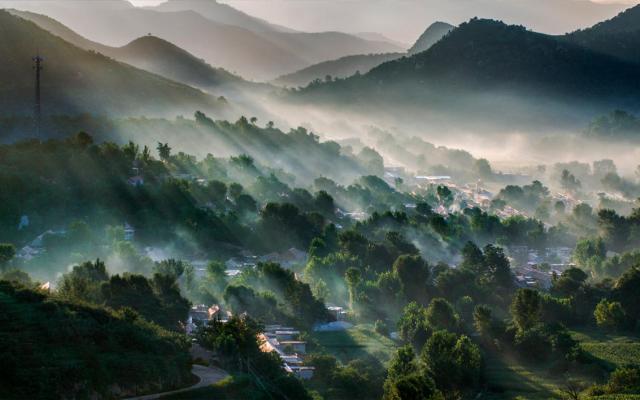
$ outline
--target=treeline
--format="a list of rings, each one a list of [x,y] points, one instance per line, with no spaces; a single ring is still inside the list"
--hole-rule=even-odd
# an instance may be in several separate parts
[[[254,117],[240,117],[237,121],[215,120],[200,112],[196,112],[192,119],[179,117],[174,120],[141,118],[114,119],[106,117],[87,115],[63,115],[44,118],[40,140],[54,139],[63,140],[72,132],[88,131],[96,138],[96,142],[108,141],[124,145],[130,140],[153,149],[157,142],[172,143],[181,150],[204,158],[209,153],[225,158],[246,154],[261,164],[265,165],[275,170],[280,169],[295,175],[298,185],[304,185],[317,177],[317,170],[340,182],[348,182],[361,175],[378,172],[369,170],[365,160],[358,154],[348,154],[336,141],[321,141],[319,136],[300,126],[287,132],[277,128],[273,121],[259,121]],[[6,117],[0,120],[4,142],[22,140],[25,131],[29,131],[33,123],[31,119],[14,117]],[[180,143],[175,143],[176,132],[180,132]]]

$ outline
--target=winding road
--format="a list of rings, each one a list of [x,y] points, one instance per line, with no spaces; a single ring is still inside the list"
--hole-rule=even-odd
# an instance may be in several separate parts
[[[192,373],[199,378],[199,382],[189,387],[166,392],[141,396],[127,398],[122,400],[147,400],[158,399],[164,396],[185,392],[204,387],[214,384],[227,377],[228,373],[218,368],[212,367],[207,367],[200,365],[194,365],[192,367]]]

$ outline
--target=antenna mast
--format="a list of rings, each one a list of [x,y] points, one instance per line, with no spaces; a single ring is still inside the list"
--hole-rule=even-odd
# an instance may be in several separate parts
[[[34,116],[36,133],[36,137],[40,137],[41,123],[41,72],[43,68],[42,65],[44,58],[41,57],[39,54],[32,58],[34,64],[33,68],[35,71],[35,95]]]

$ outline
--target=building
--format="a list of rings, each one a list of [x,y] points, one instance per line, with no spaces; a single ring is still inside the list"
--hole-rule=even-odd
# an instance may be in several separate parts
[[[306,351],[306,341],[296,340],[300,332],[292,328],[279,325],[266,325],[263,333],[258,335],[261,351],[266,352],[273,352],[277,353],[283,363],[283,368],[288,372],[295,375],[301,379],[312,379],[314,372],[314,367],[306,366],[304,359]]]
[[[327,306],[327,309],[329,313],[333,318],[335,321],[339,321],[346,320],[348,315],[347,311],[342,307],[338,306]]]
[[[142,176],[138,175],[134,176],[133,176],[128,179],[128,183],[132,186],[136,187],[143,186],[144,184],[144,179]]]
[[[133,240],[135,236],[135,230],[132,226],[127,223],[125,223],[124,226],[124,240],[127,241],[133,241]]]
[[[197,321],[203,322],[205,323],[209,321],[209,307],[203,304],[199,304],[201,305],[197,305],[193,306],[189,312],[189,318],[191,318],[194,322]]]

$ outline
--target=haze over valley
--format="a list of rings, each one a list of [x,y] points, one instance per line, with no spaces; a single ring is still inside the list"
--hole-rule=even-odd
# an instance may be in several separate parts
[[[543,0],[262,1],[258,0],[0,0],[0,358],[0,399],[161,399],[406,400],[631,400],[640,397],[640,6],[631,1]]]

